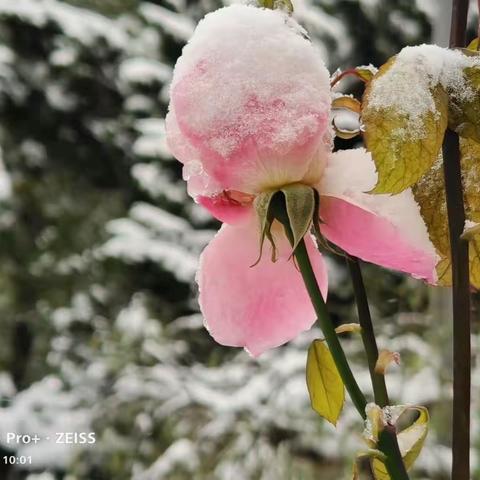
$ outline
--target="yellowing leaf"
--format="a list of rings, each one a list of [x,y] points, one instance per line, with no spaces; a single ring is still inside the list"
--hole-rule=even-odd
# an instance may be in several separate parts
[[[437,266],[437,273],[440,285],[450,286],[452,281],[450,246],[442,161],[440,157],[432,169],[413,188],[415,198],[419,205],[422,216],[427,226],[430,239],[435,246],[441,259]],[[480,222],[480,144],[470,139],[460,138],[460,146],[462,158],[461,162],[465,204],[465,211],[467,220],[475,224]],[[480,234],[472,230],[469,234],[470,283],[476,288],[480,288]]]
[[[380,81],[395,64],[396,60],[394,56],[385,64],[368,84],[364,94],[362,120],[365,129],[364,138],[367,148],[372,154],[378,174],[378,182],[372,193],[399,193],[417,182],[428,170],[433,164],[437,158],[442,145],[444,133],[447,126],[447,118],[448,100],[447,95],[440,85],[432,89],[425,87],[424,98],[431,98],[435,108],[422,113],[419,119],[413,120],[410,115],[401,111],[402,98],[395,99],[398,108],[389,104],[384,105],[378,102],[378,90],[384,87]],[[417,90],[424,84],[413,77],[403,75],[399,75],[392,79],[391,92],[392,96],[396,95],[397,88],[400,92],[408,92],[410,85],[414,84]],[[410,99],[405,98],[405,103]]]
[[[411,468],[418,457],[422,449],[428,433],[429,414],[427,409],[424,407],[415,407],[413,408],[419,412],[419,416],[411,426],[400,432],[397,436],[399,447],[405,464],[407,469]]]
[[[355,72],[357,76],[363,80],[363,81],[368,82],[371,80],[378,71],[379,70],[371,65],[367,65],[369,66],[360,66],[355,68]]]
[[[449,127],[463,137],[475,140],[480,141],[480,67],[468,67],[463,70],[466,84],[463,90],[465,91],[470,90],[472,93],[463,97],[451,96],[449,107]]]
[[[306,370],[307,384],[312,407],[315,411],[335,426],[343,408],[345,397],[345,391],[343,382],[337,369],[329,349],[322,340],[314,340],[308,349],[307,366]]]
[[[450,247],[447,212],[442,159],[440,155],[433,167],[430,170],[412,189],[416,200],[420,207],[420,211],[427,228],[429,235],[431,241],[435,247],[440,260],[436,267],[438,280],[439,285],[450,286],[452,281],[451,272],[451,266]]]
[[[292,4],[290,0],[258,0],[258,2],[259,6],[270,9],[278,9],[286,11],[290,13],[292,13],[294,9]]]
[[[353,465],[352,474],[352,480],[360,480],[360,478],[358,466],[356,460]]]
[[[418,457],[423,447],[428,431],[429,416],[428,411],[425,407],[409,407],[404,410],[414,410],[418,411],[419,415],[412,425],[397,434],[397,438],[400,450],[405,466],[409,471]],[[371,462],[372,470],[374,474],[375,480],[391,480],[388,473],[384,462],[378,458],[373,458]]]
[[[473,51],[477,51],[479,48],[479,39],[478,37],[476,38],[470,42],[470,43],[467,47],[467,49]]]
[[[462,174],[463,180],[466,218],[473,223],[480,223],[480,144],[470,139],[461,139],[460,141]],[[480,289],[480,234],[473,234],[469,242],[470,278],[471,284]]]

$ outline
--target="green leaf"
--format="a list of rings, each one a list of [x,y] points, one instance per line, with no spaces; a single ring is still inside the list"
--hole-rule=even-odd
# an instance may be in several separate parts
[[[371,193],[399,193],[417,182],[428,170],[436,160],[442,145],[444,133],[447,126],[448,97],[442,87],[438,86],[431,90],[427,88],[423,94],[427,97],[431,97],[435,106],[434,111],[427,110],[418,121],[413,122],[408,115],[391,106],[379,106],[374,100],[379,79],[388,72],[395,62],[395,56],[385,64],[368,84],[364,94],[362,120],[365,131],[364,138],[367,148],[372,154],[378,174],[378,183]],[[403,74],[393,78],[391,82],[397,82],[397,86],[392,84],[392,95],[395,95],[395,87],[402,91],[408,90],[409,85],[417,83],[417,89],[423,84]],[[408,86],[399,84],[408,81]]]
[[[307,385],[310,397],[312,408],[320,415],[335,426],[336,424],[344,405],[345,397],[345,390],[344,385],[329,349],[322,340],[314,340],[308,350],[306,374],[307,378]]]
[[[315,196],[313,188],[300,184],[294,184],[283,187],[281,190],[285,197],[287,213],[294,238],[293,251],[297,247],[300,242],[307,233],[310,228],[315,210]]]
[[[425,407],[417,406],[415,407],[404,407],[404,411],[412,409],[418,411],[419,415],[412,425],[397,434],[397,438],[400,450],[407,471],[411,468],[418,457],[423,447],[428,431],[429,416],[428,411]],[[380,458],[372,458],[371,464],[375,480],[390,480],[385,464]]]
[[[464,91],[471,91],[471,93],[462,98],[458,96],[451,96],[449,107],[449,127],[463,137],[475,140],[480,141],[480,67],[468,67],[463,70],[465,82]]]

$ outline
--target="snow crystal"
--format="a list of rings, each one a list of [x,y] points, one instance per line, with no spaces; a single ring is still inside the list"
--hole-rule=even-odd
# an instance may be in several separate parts
[[[10,15],[18,17],[40,27],[45,26],[48,22],[53,22],[60,26],[67,35],[86,45],[94,46],[99,38],[104,38],[112,45],[119,48],[124,48],[128,43],[128,35],[121,29],[116,27],[115,23],[101,15],[88,10],[72,6],[57,0],[0,0],[0,15]]]
[[[170,236],[173,233],[180,234],[191,228],[187,221],[166,211],[149,204],[141,202],[138,202],[132,206],[130,213],[130,217],[135,220],[151,227],[156,231]]]
[[[4,372],[0,372],[0,398],[3,397],[11,397],[16,394],[16,389],[12,379],[9,373]]]
[[[471,229],[479,226],[480,224],[477,222],[472,221],[467,219],[464,224],[464,229],[463,231],[464,233]]]
[[[310,32],[320,32],[324,35],[337,40],[337,50],[335,53],[336,60],[339,57],[345,57],[351,52],[353,47],[351,38],[347,30],[345,23],[338,18],[326,13],[322,8],[315,8],[311,1],[307,0],[294,0],[294,9],[293,16]],[[327,43],[320,41],[316,45],[321,52],[321,58],[328,59],[332,52],[326,47]]]
[[[195,26],[191,19],[185,16],[172,11],[160,6],[150,3],[144,3],[139,8],[142,15],[150,22],[159,26],[167,33],[180,40],[187,41],[193,34]]]
[[[377,79],[369,99],[369,108],[380,110],[392,108],[402,115],[406,116],[410,122],[409,135],[413,132],[420,138],[425,134],[423,126],[423,118],[429,112],[435,113],[436,109],[433,95],[429,92],[439,84],[452,95],[460,100],[466,100],[473,92],[466,85],[463,71],[465,67],[480,66],[480,59],[472,56],[467,56],[456,50],[449,50],[433,45],[422,45],[415,47],[406,47],[397,56],[393,64],[386,73]],[[403,130],[399,129],[397,135],[404,135]]]
[[[70,66],[77,60],[78,52],[76,49],[71,46],[67,46],[53,50],[49,57],[49,61],[53,66],[66,67]]]
[[[159,323],[149,317],[148,309],[146,307],[144,297],[140,294],[138,294],[133,296],[129,304],[125,309],[121,310],[116,320],[115,325],[120,331],[129,337],[134,339],[149,335],[154,336],[158,335],[160,327]]]
[[[211,148],[226,157],[237,148],[248,136],[258,132],[259,128],[274,115],[279,126],[269,136],[267,149],[272,143],[286,152],[297,140],[300,132],[309,132],[317,128],[312,105],[320,112],[324,103],[326,111],[330,102],[328,73],[318,52],[305,37],[305,31],[296,22],[283,12],[263,9],[242,5],[232,5],[209,14],[199,23],[191,40],[184,48],[183,53],[175,67],[171,93],[175,96],[175,88],[188,76],[197,75],[202,78],[188,84],[188,99],[192,104],[189,110],[188,125],[196,134],[207,138]],[[249,122],[240,122],[237,116],[246,109],[255,109],[256,115],[249,115]],[[235,135],[228,134],[231,125],[235,125]],[[223,127],[223,131],[218,131],[219,126]],[[290,121],[294,115],[296,122]],[[273,108],[279,104],[282,108]]]
[[[4,165],[2,158],[2,150],[0,146],[0,201],[5,200],[9,198],[11,194],[11,182],[10,177],[7,172]]]
[[[35,457],[35,468],[55,467],[64,468],[71,462],[77,450],[74,445],[56,442],[56,432],[90,432],[89,424],[90,414],[89,410],[78,407],[79,398],[73,393],[63,391],[61,379],[53,376],[47,376],[40,381],[32,384],[29,388],[18,393],[14,398],[9,406],[0,408],[0,444],[8,450],[12,449],[12,444],[7,444],[6,432],[14,432],[21,434],[37,434],[42,440],[36,444],[15,444],[16,454]]]
[[[199,464],[196,447],[192,442],[186,439],[180,439],[168,447],[168,448],[158,460],[146,471],[140,475],[136,476],[134,480],[156,480],[162,478],[166,478],[170,473],[174,473],[174,468],[179,466],[188,471],[194,473]]]
[[[136,57],[123,61],[119,68],[119,76],[121,80],[129,83],[146,84],[156,81],[162,84],[170,81],[172,73],[172,67],[153,59]]]
[[[184,201],[186,196],[185,188],[183,182],[175,182],[168,174],[168,173],[161,169],[159,165],[147,163],[138,163],[133,166],[131,171],[132,175],[139,184],[141,188],[155,198],[164,197],[169,201],[176,203],[180,203]]]
[[[133,150],[136,155],[143,157],[158,157],[166,159],[171,159],[171,154],[166,142],[165,123],[163,119],[157,118],[149,118],[136,121],[135,128],[142,134],[134,143]]]
[[[173,239],[168,241],[154,235],[150,228],[141,225],[133,220],[125,219],[110,221],[107,228],[113,236],[99,249],[98,253],[105,256],[121,258],[127,262],[140,262],[149,260],[158,263],[173,274],[179,281],[189,282],[193,280],[198,264],[198,255],[189,251]]]

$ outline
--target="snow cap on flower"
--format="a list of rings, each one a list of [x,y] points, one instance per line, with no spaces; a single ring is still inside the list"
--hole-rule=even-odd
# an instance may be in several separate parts
[[[284,12],[243,5],[232,5],[208,14],[199,24],[176,65],[172,82],[170,110],[167,119],[167,139],[172,152],[184,165],[184,177],[189,183],[189,191],[194,196],[211,196],[226,189],[255,194],[263,189],[300,181],[311,184],[318,180],[330,148],[329,116],[330,112],[329,74],[320,56],[300,26]]]

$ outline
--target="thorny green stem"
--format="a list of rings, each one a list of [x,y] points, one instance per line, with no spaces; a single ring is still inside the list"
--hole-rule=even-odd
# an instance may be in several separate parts
[[[390,404],[384,375],[380,374],[375,371],[376,363],[378,359],[378,349],[369,307],[368,300],[364,284],[359,260],[355,257],[347,257],[347,261],[352,281],[361,331],[362,339],[367,357],[368,364],[374,393],[375,403],[382,408]],[[408,478],[408,474],[404,465],[398,443],[395,426],[387,425],[380,435],[379,442],[379,449],[383,451],[388,451],[393,452],[387,458],[385,464],[389,472],[395,471],[398,478]]]
[[[362,275],[360,264],[358,259],[354,257],[347,257],[347,262],[352,282],[356,303],[359,321],[361,328],[361,334],[366,354],[374,393],[375,403],[382,408],[390,404],[384,375],[380,374],[375,371],[376,363],[378,359],[378,349],[374,331],[367,297]]]
[[[307,251],[304,240],[302,240],[295,250],[295,256],[300,271],[318,318],[319,323],[340,374],[343,380],[347,390],[361,416],[365,419],[366,400],[357,383],[350,368],[342,347],[340,343],[319,288],[316,279]],[[409,480],[409,478],[400,452],[394,427],[387,425],[380,435],[378,447],[386,456],[385,464],[392,480]]]
[[[453,286],[452,291],[453,305],[453,399],[452,438],[452,451],[453,455],[452,470],[452,477],[456,480],[470,480],[470,406],[471,384],[471,342],[469,272],[469,248],[468,243],[460,238],[464,229],[465,217],[460,155],[458,135],[450,130],[446,131],[443,146],[443,161],[451,253]],[[469,0],[452,0],[452,15],[450,37],[450,47],[463,47],[467,41],[465,36],[469,4]]]
[[[318,284],[308,253],[304,239],[303,238],[294,251],[294,255],[311,301],[317,316],[318,321],[339,373],[354,404],[362,418],[366,420],[366,409],[367,402],[354,377],[345,354],[339,340]],[[397,441],[396,432],[393,426],[387,425],[380,435],[378,447],[386,456],[385,465],[392,480],[409,480]],[[284,202],[283,205],[276,205],[275,217],[284,225],[286,235],[293,247],[294,240]]]
[[[295,250],[295,257],[308,292],[316,313],[321,328],[333,357],[338,370],[342,378],[346,388],[355,406],[364,420],[366,417],[365,408],[367,404],[366,398],[361,391],[353,375],[344,352],[337,335],[319,288],[317,282],[303,239]]]

